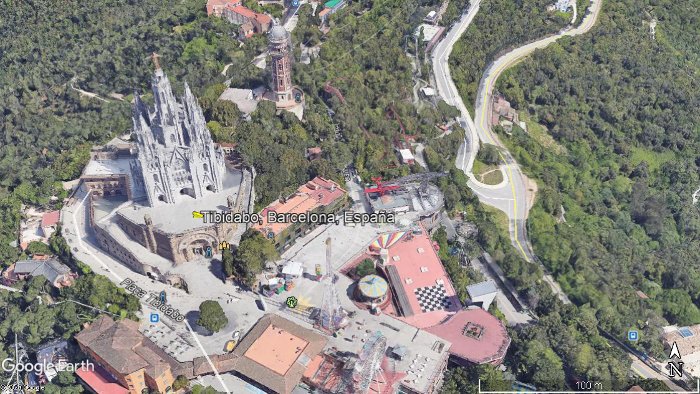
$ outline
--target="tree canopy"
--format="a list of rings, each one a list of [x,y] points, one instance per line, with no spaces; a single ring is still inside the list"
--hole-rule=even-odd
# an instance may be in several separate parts
[[[201,303],[199,309],[199,316],[197,322],[197,324],[212,332],[217,332],[224,328],[228,324],[228,320],[220,304],[216,301],[210,300],[206,300]]]
[[[499,88],[518,110],[540,123],[565,150],[549,149],[538,140],[516,128],[512,136],[501,136],[526,172],[537,179],[540,186],[540,196],[529,218],[529,232],[536,252],[572,300],[579,305],[588,303],[596,310],[602,326],[622,338],[630,327],[645,327],[643,337],[655,338],[660,327],[669,323],[686,324],[700,323],[700,258],[700,211],[691,196],[700,185],[699,134],[700,114],[693,109],[700,105],[698,55],[698,21],[683,11],[690,1],[606,2],[596,27],[586,35],[563,38],[506,73],[499,81]],[[660,22],[653,40],[639,18],[650,10]],[[652,355],[660,350],[651,340],[642,340],[635,345]],[[560,205],[565,209],[565,222],[560,219]]]

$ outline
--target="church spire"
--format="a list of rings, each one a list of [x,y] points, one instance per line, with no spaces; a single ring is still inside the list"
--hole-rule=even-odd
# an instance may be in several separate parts
[[[181,103],[175,99],[168,77],[160,67],[157,54],[153,54],[152,58],[156,67],[152,82],[155,107],[151,110],[136,93],[132,113],[134,129],[137,136],[138,166],[150,206],[165,203],[176,203],[182,199],[199,198],[208,193],[222,190],[223,177],[226,170],[223,154],[220,147],[214,145],[200,106],[190,88],[185,83],[184,96]]]

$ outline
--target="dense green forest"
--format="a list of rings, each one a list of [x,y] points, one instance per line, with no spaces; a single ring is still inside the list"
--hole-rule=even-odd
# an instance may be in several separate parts
[[[642,330],[639,348],[659,357],[662,349],[658,340],[659,326],[670,324],[686,325],[700,322],[700,212],[691,195],[700,187],[700,116],[696,110],[700,104],[699,21],[696,13],[687,11],[697,6],[697,1],[623,1],[605,2],[598,24],[590,33],[574,38],[566,38],[537,53],[502,77],[498,86],[516,107],[544,126],[563,149],[549,149],[520,129],[511,137],[501,136],[525,170],[537,179],[540,186],[539,198],[529,217],[530,235],[536,252],[574,302],[587,308],[603,328],[621,337],[632,327]],[[647,23],[653,17],[657,18],[656,39],[651,38]]]
[[[407,174],[418,170],[399,166],[392,145],[399,138],[402,131],[420,141],[429,140],[441,131],[434,126],[454,115],[448,106],[423,106],[419,111],[413,101],[413,74],[422,71],[418,64],[414,72],[410,55],[418,51],[420,59],[424,58],[424,44],[418,48],[408,47],[406,38],[412,36],[416,27],[428,11],[439,7],[439,1],[413,1],[400,2],[390,1],[373,1],[370,9],[365,8],[370,2],[355,2],[331,18],[331,30],[323,39],[319,58],[313,59],[310,65],[295,64],[295,79],[310,98],[321,101],[336,113],[331,120],[339,128],[342,139],[349,148],[354,158],[354,165],[364,179],[378,175],[387,177]],[[345,103],[323,91],[323,86],[328,81],[342,93]],[[302,8],[299,13],[310,12],[310,8]]]
[[[542,272],[512,254],[503,229],[490,217],[471,216],[479,226],[478,244],[493,254],[500,266],[533,307],[539,318],[538,324],[512,331],[513,343],[506,362],[517,378],[543,388],[562,388],[576,379],[593,379],[620,390],[635,382],[629,379],[629,358],[601,337],[600,327],[623,338],[631,327],[642,330],[639,350],[660,356],[659,326],[700,322],[697,268],[699,211],[692,203],[692,194],[700,185],[698,174],[698,114],[692,110],[698,103],[697,18],[686,12],[691,2],[640,4],[630,2],[606,3],[598,27],[585,36],[564,39],[537,54],[500,79],[498,87],[521,112],[544,126],[555,139],[542,138],[534,127],[529,134],[517,128],[512,137],[501,135],[523,168],[541,184],[536,207],[531,212],[529,227],[535,250],[576,305],[562,305],[540,281]],[[526,31],[540,33],[528,36],[518,35],[533,18],[501,20],[502,14],[484,12],[500,2],[485,0],[477,17],[451,59],[460,92],[473,105],[475,89],[488,62],[481,48],[492,48],[491,59],[499,51],[547,35],[546,23]],[[653,16],[659,20],[655,42],[649,35],[647,23]],[[507,4],[522,11],[534,5],[535,1]],[[484,28],[476,31],[480,19]]]
[[[480,8],[473,21],[455,45],[449,59],[452,76],[467,108],[473,114],[475,99],[481,77],[488,64],[509,49],[556,32],[569,23],[571,17],[567,14],[556,12],[547,12],[546,7],[554,2],[550,0],[482,0]]]
[[[156,51],[171,77],[179,86],[187,79],[197,93],[205,85],[224,78],[219,74],[225,62],[233,62],[255,48],[238,48],[234,27],[219,20],[206,18],[203,0],[183,2],[169,1],[63,1],[58,7],[56,2],[43,0],[34,2],[8,1],[0,11],[0,104],[2,111],[0,129],[0,263],[7,264],[17,256],[17,250],[9,245],[16,237],[20,202],[48,206],[50,195],[66,196],[58,181],[73,179],[79,175],[91,145],[108,140],[112,135],[126,133],[131,128],[129,96],[134,90],[148,91],[151,68],[149,54]],[[80,95],[73,87],[99,94],[105,101]],[[113,93],[124,95],[123,101],[109,95]]]
[[[310,5],[304,5],[298,10],[299,21],[292,35],[295,58],[293,80],[305,93],[305,109],[303,122],[286,112],[276,115],[272,103],[262,102],[249,121],[242,121],[234,104],[215,101],[225,86],[213,86],[205,90],[200,100],[210,121],[209,125],[218,141],[237,142],[244,159],[256,168],[256,202],[258,208],[283,195],[288,195],[309,178],[318,175],[340,180],[341,171],[352,163],[364,180],[379,175],[389,178],[423,170],[417,166],[400,166],[393,147],[403,133],[420,141],[428,141],[441,132],[434,126],[455,116],[455,109],[442,103],[417,107],[413,101],[413,73],[411,55],[417,49],[405,47],[406,40],[428,11],[437,7],[438,0],[403,2],[354,2],[331,17],[329,34],[323,36],[318,29],[319,22]],[[232,87],[251,88],[270,82],[267,73],[254,67],[246,67],[247,79],[232,79]],[[308,48],[321,44],[319,56],[312,58],[309,65],[298,62],[301,52],[300,45]],[[305,157],[305,149],[319,145],[323,151],[322,159],[309,162]],[[324,86],[328,81],[342,93],[345,102],[325,92]],[[423,58],[424,47],[417,48]]]
[[[467,245],[470,253],[489,251],[540,316],[539,324],[512,333],[513,343],[506,364],[518,379],[545,387],[562,388],[574,377],[614,383],[610,387],[627,388],[629,359],[601,338],[597,325],[620,335],[633,326],[643,330],[640,346],[655,354],[660,350],[655,338],[659,324],[699,322],[700,282],[700,215],[690,196],[699,187],[698,132],[698,20],[688,10],[692,1],[656,1],[653,6],[628,0],[606,4],[598,27],[585,36],[566,40],[536,54],[500,80],[499,87],[519,109],[546,127],[563,149],[548,149],[517,128],[512,137],[502,136],[525,169],[540,182],[540,195],[529,221],[535,250],[577,305],[563,306],[541,281],[541,269],[518,258],[498,217],[480,204],[466,185],[466,176],[454,167],[454,156],[464,134],[459,128],[439,139],[437,125],[455,116],[454,108],[444,105],[415,105],[413,95],[414,75],[429,79],[423,44],[413,47],[413,31],[428,11],[439,7],[439,0],[355,1],[329,19],[330,32],[323,36],[308,4],[299,9],[299,24],[294,33],[294,82],[305,91],[306,108],[303,122],[287,112],[277,115],[273,103],[263,102],[246,122],[232,103],[216,101],[229,77],[233,87],[251,88],[268,82],[268,74],[250,63],[265,48],[265,36],[256,36],[239,46],[236,27],[205,15],[204,1],[63,1],[59,7],[49,0],[31,2],[8,1],[0,12],[0,98],[0,263],[9,264],[19,253],[9,242],[15,240],[21,202],[49,206],[49,196],[65,196],[58,182],[78,177],[90,146],[130,130],[129,99],[133,90],[148,91],[152,67],[147,55],[156,51],[177,92],[186,80],[198,97],[216,141],[236,141],[245,160],[256,167],[257,206],[265,205],[316,175],[339,179],[341,170],[352,162],[364,180],[372,176],[395,177],[423,169],[398,165],[392,146],[404,133],[426,144],[425,157],[431,170],[451,173],[438,181],[449,212],[479,225],[479,234]],[[567,22],[563,15],[544,13],[548,1],[483,0],[479,14],[451,57],[453,74],[469,108],[485,65],[502,50],[557,31]],[[41,282],[29,282],[26,295],[3,295],[0,336],[6,345],[15,331],[37,343],[55,336],[70,336],[80,322],[70,304],[52,309],[31,300],[46,287]],[[86,272],[79,286],[55,297],[72,297],[97,306],[113,305],[117,314],[130,314],[136,306],[110,287],[106,279]],[[473,378],[481,377],[499,388],[501,373],[491,368],[453,369],[449,373],[444,392],[473,392]],[[462,270],[454,259],[443,255],[449,274],[461,285],[476,279],[474,273]],[[321,45],[320,56],[307,65],[300,62],[300,46]],[[468,2],[452,0],[443,19],[448,23],[457,19]],[[322,146],[323,158],[309,163],[304,156],[306,147]],[[659,18],[656,42],[647,35],[649,14]],[[52,249],[70,264],[81,267],[55,239]],[[328,81],[344,95],[345,103],[323,90]],[[107,101],[82,96],[73,87],[96,93]],[[40,318],[56,322],[49,328],[35,327]],[[641,290],[650,298],[642,301],[634,291]],[[566,222],[557,220],[564,206]],[[225,77],[220,74],[226,64],[231,64]]]

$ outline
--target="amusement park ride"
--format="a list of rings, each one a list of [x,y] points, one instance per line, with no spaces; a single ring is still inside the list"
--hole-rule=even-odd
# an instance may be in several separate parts
[[[383,183],[381,177],[373,177],[372,180],[376,185],[373,187],[369,187],[364,189],[365,195],[376,194],[382,196],[388,193],[401,189],[401,186],[397,184],[387,184]]]
[[[364,192],[367,197],[373,197],[377,196],[380,197],[390,193],[398,191],[403,189],[405,185],[413,183],[419,183],[423,184],[435,178],[446,176],[446,173],[432,172],[415,174],[414,174],[399,178],[389,182],[383,182],[381,177],[375,177],[371,178],[375,185],[365,188]]]
[[[382,391],[380,386],[386,382],[381,365],[387,346],[387,339],[381,332],[377,331],[368,340],[363,347],[353,371],[352,379],[353,385],[352,393],[367,393],[374,381],[376,387],[372,387],[373,392],[381,393]]]
[[[331,261],[331,237],[326,239],[326,266],[325,275],[322,279],[324,283],[324,294],[317,324],[319,328],[332,335],[336,333],[341,328],[348,324],[347,314],[340,305],[339,297],[333,279],[334,276]]]

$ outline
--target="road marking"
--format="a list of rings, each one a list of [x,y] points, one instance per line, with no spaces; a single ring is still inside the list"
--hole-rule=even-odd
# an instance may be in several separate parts
[[[510,201],[513,199],[511,198],[491,197],[481,192],[477,189],[472,189],[473,192],[481,196],[485,199],[489,200],[506,201]]]
[[[199,348],[212,369],[216,377],[224,389],[226,393],[231,393],[223,380],[214,364],[207,353],[199,339],[186,319],[184,322],[187,328],[193,337]]]
[[[525,49],[525,56],[516,56],[512,61],[505,60],[502,64],[497,66],[491,71],[487,70],[487,75],[484,81],[484,94],[481,103],[482,107],[481,109],[482,119],[480,123],[482,130],[486,131],[485,136],[488,137],[490,143],[494,145],[496,136],[488,125],[488,120],[487,113],[490,106],[490,90],[500,76],[506,69],[518,63],[529,56],[534,50],[546,47],[560,38],[564,36],[573,36],[583,34],[589,31],[597,19],[600,7],[594,11],[594,14],[584,19],[579,27],[572,30],[567,30],[559,34],[545,38],[535,43],[530,46],[533,50]],[[513,173],[511,166],[507,166],[509,174],[509,179],[513,196],[513,212],[515,217],[513,226],[514,230],[514,241],[520,251],[527,261],[531,260],[525,251],[518,238],[517,217],[517,194],[515,190]],[[509,53],[517,52],[519,49],[528,48],[529,44],[528,44]],[[506,162],[504,155],[499,150],[499,155],[502,160]],[[505,54],[501,59],[506,58],[509,54]],[[527,220],[524,216],[521,220]],[[497,145],[504,148],[506,148],[502,145]],[[602,0],[598,3],[602,4]]]

